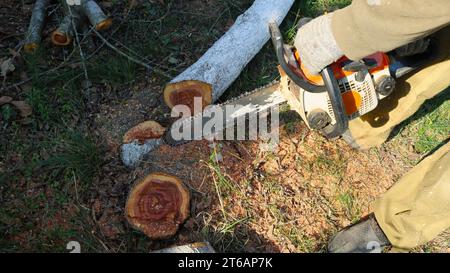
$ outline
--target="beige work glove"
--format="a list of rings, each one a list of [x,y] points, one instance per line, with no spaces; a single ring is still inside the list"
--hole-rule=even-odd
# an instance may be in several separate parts
[[[331,19],[333,15],[332,13],[323,15],[312,20],[299,28],[295,39],[294,44],[300,55],[300,59],[307,70],[312,73],[317,74],[327,66],[336,61],[344,55],[337,43],[333,35],[331,27]]]

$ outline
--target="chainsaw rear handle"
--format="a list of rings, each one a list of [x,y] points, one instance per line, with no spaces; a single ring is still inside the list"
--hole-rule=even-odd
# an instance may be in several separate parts
[[[317,85],[311,83],[305,79],[301,77],[294,72],[293,72],[291,68],[288,64],[285,59],[284,48],[284,43],[282,34],[276,22],[269,23],[269,28],[273,45],[274,46],[277,58],[280,65],[285,72],[293,82],[305,90],[312,93],[321,93],[326,91],[325,86]]]
[[[278,61],[283,70],[292,81],[301,88],[312,93],[317,93],[328,92],[336,122],[335,124],[326,126],[325,128],[321,130],[326,137],[330,139],[336,138],[342,135],[348,128],[348,119],[345,111],[339,86],[332,70],[330,67],[324,68],[321,72],[324,84],[323,86],[313,84],[296,74],[291,68],[285,60],[284,47],[284,43],[279,26],[274,22],[269,23],[269,28],[272,40]]]
[[[347,115],[345,111],[343,102],[342,97],[338,83],[331,68],[326,66],[321,72],[322,77],[330,99],[334,114],[336,123],[327,126],[321,130],[322,132],[327,138],[332,139],[339,137],[347,131],[349,121]]]

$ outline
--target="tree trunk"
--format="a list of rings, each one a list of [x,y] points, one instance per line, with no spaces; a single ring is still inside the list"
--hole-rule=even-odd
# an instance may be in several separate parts
[[[287,14],[295,0],[256,0],[253,4],[245,13],[238,17],[234,25],[195,63],[166,85],[164,92],[164,100],[169,107],[179,104],[183,104],[192,107],[194,97],[203,97],[203,104],[209,104],[216,101],[223,93],[235,80],[244,68],[257,53],[261,50],[264,45],[270,38],[268,23],[274,21],[280,24]]]

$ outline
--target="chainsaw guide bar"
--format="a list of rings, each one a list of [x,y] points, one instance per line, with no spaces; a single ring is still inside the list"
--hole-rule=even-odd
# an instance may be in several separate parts
[[[190,117],[180,119],[174,122],[168,129],[163,137],[164,143],[171,146],[178,146],[193,140],[208,139],[212,139],[218,134],[228,128],[235,125],[235,120],[246,117],[247,115],[260,113],[261,112],[285,103],[286,100],[281,91],[281,84],[279,80],[275,80],[267,85],[245,93],[220,104],[216,104],[208,106],[201,112]],[[217,112],[226,113],[223,117],[223,126],[220,128],[212,127],[210,133],[206,135],[196,136],[193,135],[193,129],[196,123],[201,128],[215,118],[215,113],[219,113]],[[191,127],[191,136],[189,140],[182,139],[178,140],[173,138],[172,130],[177,130],[179,133],[179,128],[188,128]],[[232,112],[227,111],[228,106],[235,106]]]

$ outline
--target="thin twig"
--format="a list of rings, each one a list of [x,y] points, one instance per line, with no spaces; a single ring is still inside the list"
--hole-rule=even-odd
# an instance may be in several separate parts
[[[85,80],[89,81],[85,60],[84,54],[82,49],[81,46],[76,25],[73,18],[74,18],[71,6],[68,7],[68,8],[70,16],[72,23],[72,27],[75,35],[76,41],[77,44],[79,49],[80,55],[81,60],[84,72]]]
[[[75,50],[71,52],[67,58],[68,59],[57,66],[46,71],[44,71],[35,75],[37,77],[38,77],[49,74],[62,68],[66,66],[79,64],[78,63],[80,62],[74,62],[70,63],[66,62],[71,58],[75,51]],[[5,91],[14,88],[16,88],[22,85],[27,83],[33,79],[33,77],[30,77],[26,79],[19,82],[0,89],[0,91]],[[97,52],[105,45],[104,41],[94,52],[85,58],[86,61],[93,57],[93,56],[97,54]]]
[[[150,66],[130,56],[123,52],[119,49],[113,45],[102,36],[99,32],[94,29],[93,28],[93,32],[109,47],[117,53],[131,61],[140,65],[151,71],[153,71],[163,76],[168,78],[172,78],[172,76],[167,74],[167,73],[159,69],[150,67]]]

